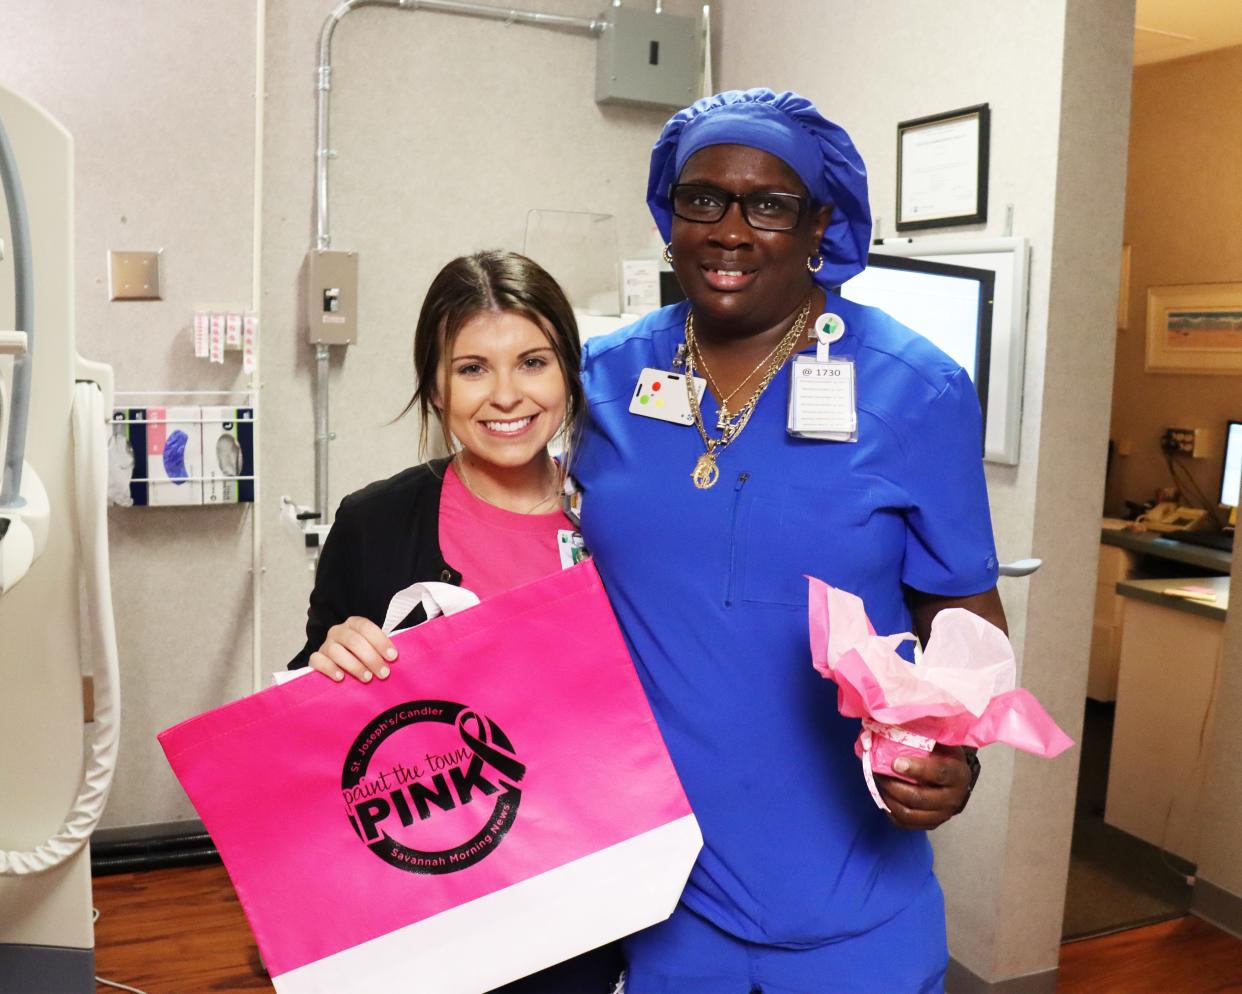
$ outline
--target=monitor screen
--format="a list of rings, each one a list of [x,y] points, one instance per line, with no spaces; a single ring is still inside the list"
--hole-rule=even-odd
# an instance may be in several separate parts
[[[986,416],[995,273],[990,270],[953,265],[916,258],[870,253],[866,270],[842,286],[840,292],[846,299],[879,307],[902,323],[930,340],[966,370],[975,385],[982,410]]]
[[[1227,424],[1219,503],[1232,507],[1239,507],[1239,499],[1242,488],[1242,421],[1231,421]]]

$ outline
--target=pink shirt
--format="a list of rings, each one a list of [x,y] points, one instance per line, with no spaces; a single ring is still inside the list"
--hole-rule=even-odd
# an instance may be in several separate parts
[[[439,514],[439,541],[445,561],[463,575],[462,585],[484,599],[558,571],[562,568],[558,544],[558,531],[575,529],[559,508],[555,512],[529,515],[506,510],[483,501],[468,490],[451,464],[445,471]]]

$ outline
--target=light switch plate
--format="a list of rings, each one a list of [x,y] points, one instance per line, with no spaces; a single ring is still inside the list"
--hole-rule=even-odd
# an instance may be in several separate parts
[[[162,300],[160,288],[160,251],[122,251],[112,250],[108,253],[110,300]]]

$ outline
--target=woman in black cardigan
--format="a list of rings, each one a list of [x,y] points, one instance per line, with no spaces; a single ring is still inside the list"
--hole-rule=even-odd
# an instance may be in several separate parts
[[[583,408],[579,371],[580,347],[573,311],[557,283],[531,260],[511,252],[486,252],[449,262],[430,286],[415,329],[414,353],[417,387],[403,414],[417,406],[425,427],[434,418],[453,456],[417,465],[347,496],[341,504],[319,560],[309,606],[305,644],[289,668],[308,665],[341,682],[347,674],[364,681],[386,678],[398,655],[382,627],[392,595],[419,581],[437,581],[466,586],[483,598],[563,567],[563,532],[577,528],[561,509],[565,470],[548,456],[547,445],[559,432],[571,443]],[[622,966],[618,946],[601,948],[504,987],[505,994],[602,994],[612,990]],[[424,619],[418,607],[396,627],[407,627]]]

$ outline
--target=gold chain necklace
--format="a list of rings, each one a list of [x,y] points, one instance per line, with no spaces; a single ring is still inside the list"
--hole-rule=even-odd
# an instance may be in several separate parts
[[[453,461],[459,472],[459,476],[468,491],[478,499],[490,505],[500,507],[481,495],[470,482],[463,455],[459,452]],[[526,511],[516,511],[510,512],[528,515],[533,514],[538,508],[557,497],[560,492],[559,487],[543,497],[532,507]],[[557,474],[555,461],[549,455],[549,461],[553,463],[554,471],[554,479]]]
[[[688,350],[693,350],[693,363],[702,370],[715,394],[719,399],[719,407],[717,423],[717,429],[723,431],[734,416],[728,409],[728,403],[757,372],[772,360],[784,343],[783,337],[766,356],[762,358],[738,385],[725,396],[715,380],[707,364],[696,339],[688,339]]]
[[[711,488],[719,479],[718,455],[739,436],[749,421],[761,396],[799,343],[811,308],[811,298],[807,299],[790,329],[765,360],[768,364],[760,383],[747,401],[737,413],[719,419],[718,426],[722,433],[720,438],[714,439],[708,435],[702,415],[697,391],[693,384],[696,359],[702,365],[702,358],[694,332],[692,311],[688,311],[685,324],[686,354],[686,385],[689,404],[695,424],[706,450],[697,460],[691,476],[696,488],[703,490]]]

